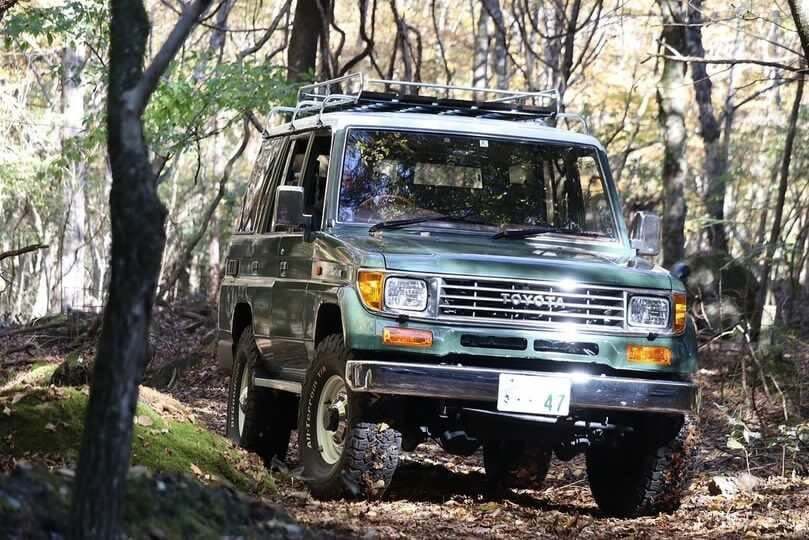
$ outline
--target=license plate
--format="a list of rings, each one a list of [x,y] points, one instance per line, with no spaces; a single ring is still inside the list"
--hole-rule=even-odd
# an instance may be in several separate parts
[[[571,389],[571,383],[569,379],[561,377],[547,377],[530,375],[508,374],[499,374],[497,409],[501,411],[558,416],[566,416],[569,412]]]

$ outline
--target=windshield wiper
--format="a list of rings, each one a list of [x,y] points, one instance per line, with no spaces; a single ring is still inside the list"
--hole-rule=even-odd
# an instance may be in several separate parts
[[[369,228],[369,235],[378,231],[386,229],[395,229],[417,224],[434,221],[453,222],[481,225],[490,225],[489,223],[471,218],[467,215],[441,215],[435,216],[414,218],[391,220],[380,222],[373,225]]]
[[[604,235],[597,233],[583,231],[568,227],[559,227],[548,225],[541,225],[519,229],[505,229],[493,235],[492,239],[511,238],[524,238],[537,235],[553,233],[591,237],[601,237]]]

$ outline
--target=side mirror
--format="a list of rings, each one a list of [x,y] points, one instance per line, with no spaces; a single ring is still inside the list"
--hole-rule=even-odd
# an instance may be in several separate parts
[[[307,215],[303,213],[304,205],[304,192],[302,187],[298,186],[278,186],[276,193],[276,198],[271,230],[275,232],[278,227],[293,229],[304,226],[304,234],[307,239],[311,228],[311,215]]]
[[[661,245],[661,220],[657,215],[645,212],[636,212],[633,218],[630,227],[630,232],[631,246],[637,250],[638,255],[647,256],[655,256],[659,254]]]

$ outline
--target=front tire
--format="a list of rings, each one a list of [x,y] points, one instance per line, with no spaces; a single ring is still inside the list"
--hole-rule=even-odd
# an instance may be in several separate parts
[[[254,386],[253,381],[259,356],[252,329],[248,327],[242,333],[238,341],[229,388],[226,435],[236,444],[259,455],[267,467],[271,466],[273,457],[283,461],[286,457],[295,416],[295,397],[290,394]]]
[[[698,437],[698,430],[693,419],[688,418],[678,422],[679,427],[666,426],[665,418],[655,430],[654,423],[648,423],[643,430],[650,434],[645,437],[628,437],[615,447],[594,447],[587,451],[587,472],[592,494],[600,509],[607,515],[618,517],[633,517],[643,515],[655,515],[661,512],[671,513],[679,508],[681,500],[690,483]]]
[[[315,358],[309,369],[302,390],[298,421],[299,452],[306,482],[313,496],[320,499],[331,499],[346,496],[360,498],[373,498],[382,496],[390,484],[398,462],[401,445],[401,434],[386,424],[366,421],[363,417],[363,398],[349,390],[344,379],[346,362],[349,352],[343,344],[342,336],[335,334],[324,338],[317,347]]]

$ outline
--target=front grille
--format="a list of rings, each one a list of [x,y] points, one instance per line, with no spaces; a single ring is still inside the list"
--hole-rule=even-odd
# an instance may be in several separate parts
[[[487,321],[492,322],[513,321],[522,325],[590,327],[624,329],[625,311],[625,293],[620,290],[583,285],[563,289],[557,284],[530,282],[515,282],[486,279],[441,278],[439,298],[439,315],[440,319]]]

